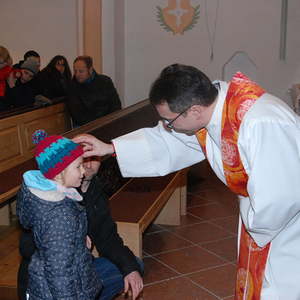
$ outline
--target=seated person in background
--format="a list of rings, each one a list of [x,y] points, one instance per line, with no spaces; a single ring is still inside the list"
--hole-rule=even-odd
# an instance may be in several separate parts
[[[8,78],[13,69],[11,65],[12,65],[12,60],[8,50],[4,47],[0,45],[0,111],[8,110],[8,106],[5,100],[6,81]]]
[[[13,66],[15,69],[19,69],[24,62],[29,58],[33,59],[34,61],[35,59],[38,64],[40,70],[40,63],[41,65],[40,56],[36,51],[32,50],[30,50],[28,51],[24,54],[24,59],[19,61],[19,62],[13,65]]]
[[[74,75],[70,86],[68,90],[68,95],[66,101],[67,106],[75,126],[80,126],[91,121],[106,115],[115,111],[121,109],[121,103],[117,92],[112,81],[109,77],[102,74],[97,74],[93,68],[93,62],[91,57],[87,56],[80,56],[75,59],[73,67],[74,67]]]
[[[34,98],[38,93],[37,89],[35,84],[32,84],[32,79],[36,76],[39,71],[39,65],[37,61],[33,59],[29,58],[24,61],[20,67],[20,72],[12,72],[7,80],[6,91],[5,96],[5,100],[9,108],[15,108],[33,104],[35,100]]]
[[[45,97],[49,99],[60,98],[66,96],[67,88],[71,81],[71,73],[68,62],[64,56],[58,55],[53,57],[46,67],[40,71],[37,77],[40,85],[40,94]]]
[[[117,228],[115,223],[112,219],[109,208],[109,200],[102,188],[102,184],[96,175],[100,166],[100,161],[98,157],[84,161],[85,177],[79,190],[83,197],[82,203],[86,208],[88,223],[88,235],[91,239],[92,243],[96,248],[101,257],[96,258],[94,261],[98,275],[101,280],[103,286],[99,300],[108,300],[112,298],[123,291],[126,292],[130,290],[134,300],[143,288],[143,281],[141,277],[143,270],[143,265],[142,261],[135,257],[128,247],[126,247],[117,232]],[[34,252],[35,248],[32,232],[28,231],[22,233],[20,241],[20,251],[22,258],[18,275],[18,292],[21,300],[25,299],[25,292],[27,287],[28,273],[28,267],[30,259]]]

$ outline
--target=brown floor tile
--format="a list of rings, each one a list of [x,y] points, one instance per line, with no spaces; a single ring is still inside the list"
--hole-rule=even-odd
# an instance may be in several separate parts
[[[145,287],[143,293],[143,300],[160,300],[158,299],[165,300],[217,300],[218,298],[203,289],[190,281],[188,278],[182,277],[171,280],[163,281],[163,282]]]
[[[186,247],[192,245],[191,243],[179,237],[178,237],[171,233],[167,231],[161,231],[163,232],[159,232],[151,234],[145,235],[143,238],[143,249],[146,253],[151,254],[153,254],[176,249]]]
[[[235,234],[239,233],[238,232],[238,225],[239,219],[238,215],[233,215],[235,216],[232,216],[220,219],[217,219],[210,221],[220,226],[225,230],[227,230]]]
[[[237,239],[238,238],[234,237],[233,238],[223,239],[225,240],[220,240],[216,242],[212,242],[203,244],[200,246],[216,254],[229,261],[234,261],[234,263],[237,259]]]
[[[161,226],[153,223],[149,225],[145,231],[144,234],[152,233],[161,231],[166,230]]]
[[[225,238],[233,235],[227,231],[223,230],[215,225],[207,222],[203,222],[198,224],[187,226],[180,228],[174,230],[173,232],[182,237],[189,240],[194,243],[200,243],[209,242]]]
[[[170,252],[157,255],[156,258],[177,271],[183,274],[194,272],[201,270],[205,268],[216,266],[224,264],[224,260],[208,252],[207,251],[196,246],[187,248]]]
[[[154,259],[150,257],[143,260],[145,268],[144,279],[144,284],[147,284],[168,279],[172,277],[178,276],[178,273],[177,273]]]
[[[207,289],[217,296],[222,297],[226,297],[234,295],[235,286],[236,268],[235,266],[229,264],[229,265],[222,266],[207,270],[196,273],[188,276],[191,280]]]
[[[192,207],[197,206],[214,203],[216,202],[214,200],[209,198],[210,197],[206,197],[205,192],[202,193],[205,195],[193,194],[189,194],[187,197],[187,206],[188,208]]]
[[[193,194],[203,198],[206,197],[207,193],[207,191],[215,190],[217,188],[223,188],[223,183],[221,183],[218,179],[212,178],[205,178],[204,180],[200,178],[198,182],[199,183],[194,183],[193,185],[189,185],[187,186],[187,190],[188,194]]]
[[[231,192],[227,187],[223,187],[225,188],[218,188],[214,191],[219,195],[220,195],[218,202],[222,204],[232,208],[233,209],[237,212],[238,215],[239,211],[239,201],[236,195]]]
[[[222,218],[234,215],[238,214],[237,213],[234,209],[225,205],[223,205],[219,203],[214,203],[210,204],[196,207],[188,208],[188,212],[194,215],[207,220],[213,219]]]
[[[164,229],[174,232],[172,231],[179,229],[177,228],[185,227],[185,226],[199,223],[203,222],[203,219],[200,218],[192,215],[188,213],[186,215],[182,215],[181,218],[180,225],[173,226],[169,225],[159,225],[164,228],[166,228]]]

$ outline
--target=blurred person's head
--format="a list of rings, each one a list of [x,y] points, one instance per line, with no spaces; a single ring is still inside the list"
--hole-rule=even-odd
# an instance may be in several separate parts
[[[89,56],[78,56],[74,61],[73,67],[74,75],[75,79],[80,83],[82,83],[89,79],[93,73],[93,61],[91,57]]]
[[[20,79],[21,83],[25,83],[28,82],[33,79],[33,78],[39,71],[39,65],[36,60],[30,57],[24,61],[20,67],[21,71],[21,74]]]
[[[36,60],[37,64],[38,62],[38,67],[40,68],[41,61],[40,60],[40,56],[37,52],[33,50],[31,50],[27,51],[24,55],[24,61],[25,61],[29,58],[33,58],[31,59]]]
[[[8,49],[2,46],[0,46],[0,69],[8,65],[12,65],[12,60],[8,50],[6,50]]]
[[[60,74],[64,75],[67,79],[71,79],[71,73],[69,65],[67,60],[64,56],[60,55],[55,55],[57,56],[53,57],[44,70],[50,71],[57,70]]]

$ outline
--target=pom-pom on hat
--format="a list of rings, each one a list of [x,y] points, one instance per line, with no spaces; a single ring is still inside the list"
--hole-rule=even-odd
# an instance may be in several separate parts
[[[35,158],[37,162],[39,168],[43,175],[48,179],[52,179],[61,172],[70,164],[76,159],[83,154],[83,148],[78,144],[69,139],[62,136],[56,135],[48,136],[46,132],[40,129],[35,131],[32,136],[32,140],[35,145],[36,143],[35,154]]]

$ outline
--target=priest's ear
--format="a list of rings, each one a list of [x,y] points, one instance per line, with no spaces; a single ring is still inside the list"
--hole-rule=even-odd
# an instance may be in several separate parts
[[[194,104],[196,105],[192,105],[189,110],[190,112],[194,117],[196,119],[202,118],[203,113],[205,109],[206,108],[198,104]]]

